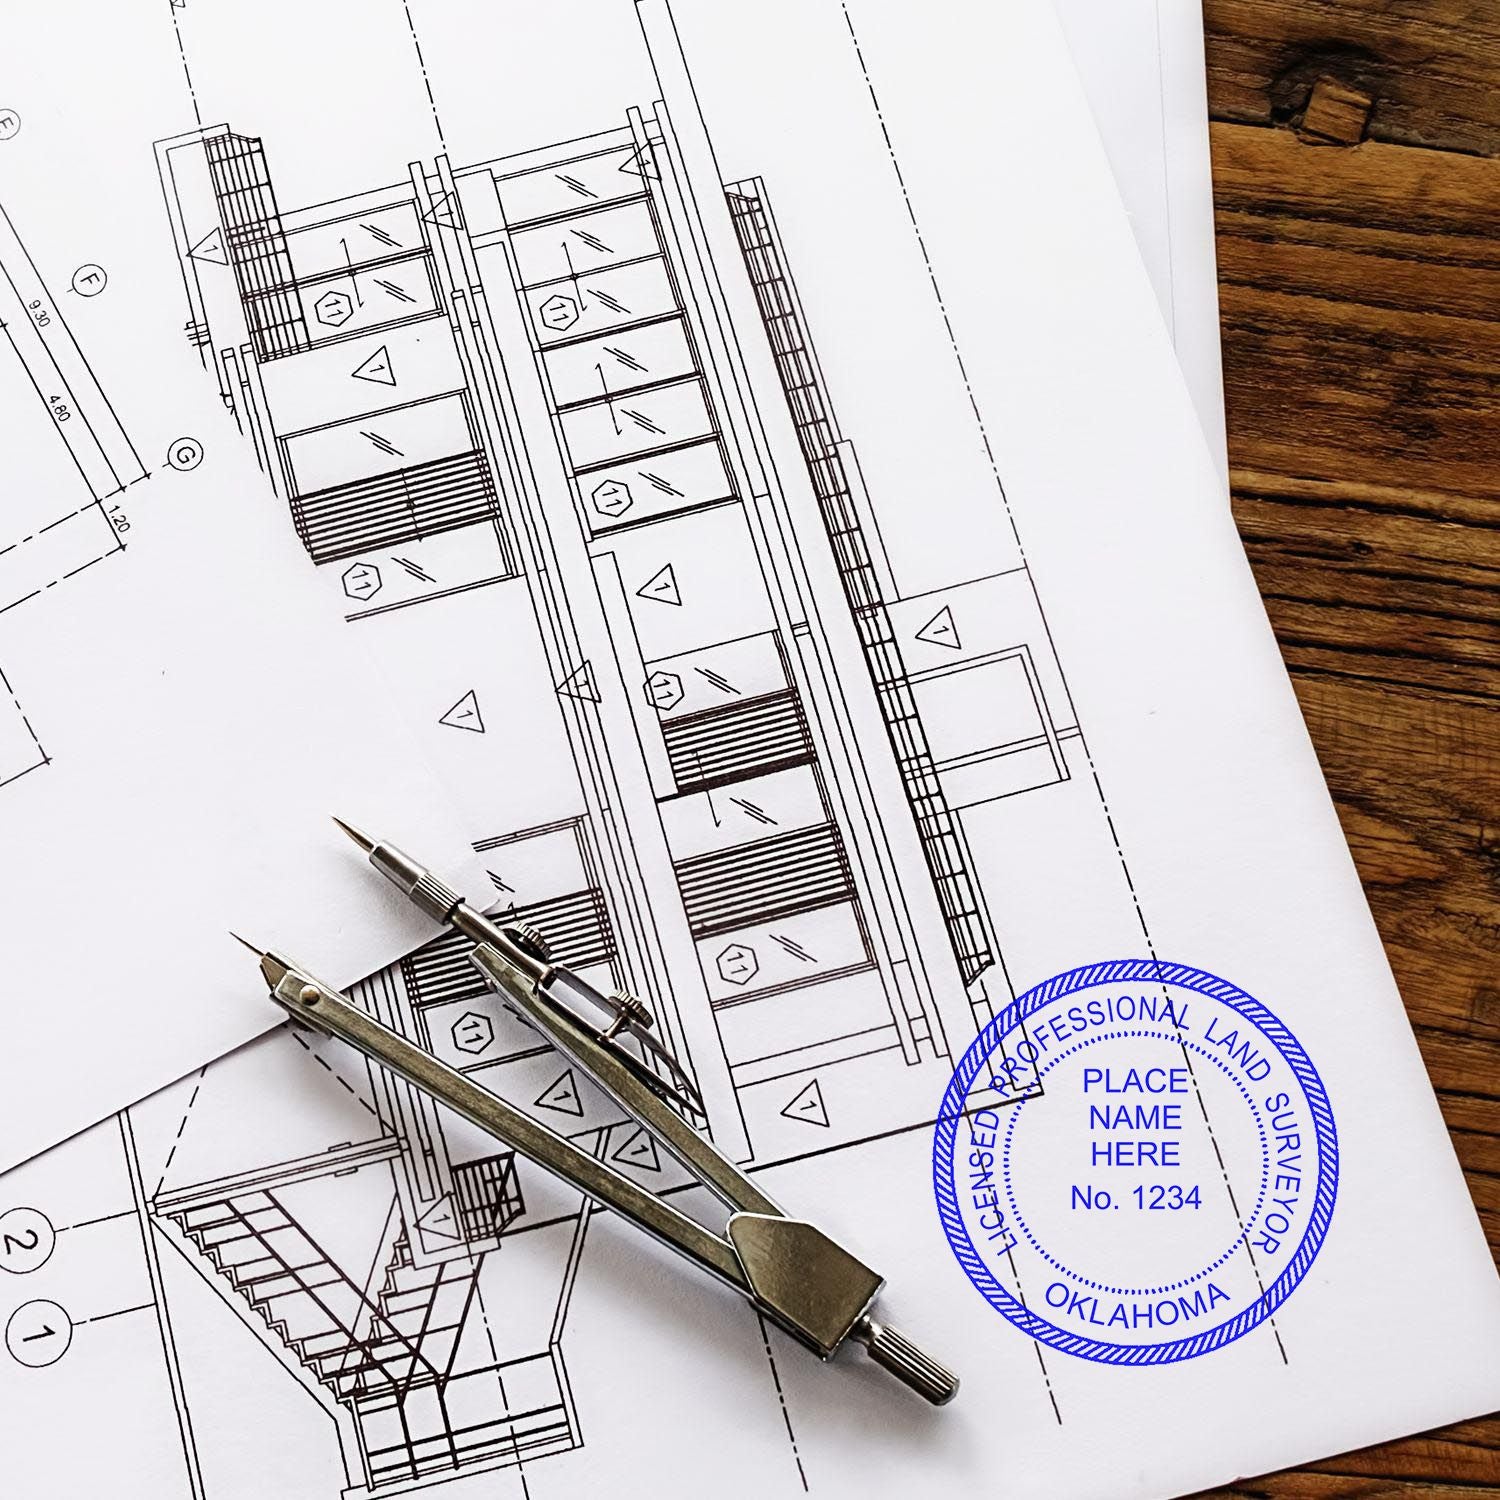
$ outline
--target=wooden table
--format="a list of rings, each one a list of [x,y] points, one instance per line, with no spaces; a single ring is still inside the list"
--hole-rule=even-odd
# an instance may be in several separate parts
[[[1493,0],[1205,0],[1230,459],[1236,516],[1492,1248],[1500,1250],[1500,224],[1500,5]],[[1468,1500],[1500,1496],[1500,1415],[1216,1492],[1288,1500]]]

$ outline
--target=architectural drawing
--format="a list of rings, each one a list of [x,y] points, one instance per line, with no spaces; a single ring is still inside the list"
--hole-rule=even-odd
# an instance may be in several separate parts
[[[639,992],[704,1100],[700,1127],[767,1192],[890,1274],[889,1309],[965,1381],[940,1414],[855,1358],[822,1367],[718,1283],[337,1044],[289,1026],[270,1031],[0,1177],[0,1424],[7,1495],[165,1500],[582,1500],[608,1490],[683,1496],[1180,1494],[1495,1404],[1500,1290],[1287,680],[1046,1],[912,8],[885,0],[562,0],[550,6],[463,0],[117,0],[79,29],[65,6],[17,9],[18,56],[68,55],[0,150],[7,207],[144,454],[191,429],[205,450],[194,476],[155,475],[128,554],[0,615],[0,665],[55,764],[0,793],[0,815],[77,828],[78,944],[41,943],[8,1024],[56,1023],[47,1063],[7,1092],[5,1147],[72,1095],[89,1046],[111,1077],[220,1012],[279,1019],[226,926],[341,981],[371,1013],[716,1230],[723,1215],[656,1145],[484,990],[455,939],[327,959],[360,921],[377,937],[410,913],[329,824],[336,861],[298,831],[332,812],[399,841],[497,911],[530,920],[593,985]],[[54,600],[114,603],[134,589],[165,637],[199,636],[163,713],[213,704],[209,750],[177,756],[121,839],[91,836],[118,752],[62,763],[91,703],[23,677],[95,650],[95,695],[156,687],[160,662],[98,606],[66,636]],[[385,827],[368,773],[408,730],[400,766],[452,793]],[[215,797],[221,812],[146,884],[118,853]],[[107,262],[110,290],[91,304],[61,291],[79,258]],[[162,887],[182,901],[170,933],[130,919]],[[238,866],[270,874],[266,904],[242,911]],[[256,643],[226,672],[209,629]],[[43,410],[0,340],[0,377]]]
[[[954,555],[947,581],[904,591],[881,538],[882,481],[844,436],[765,182],[721,179],[666,7],[648,4],[638,106],[561,143],[509,140],[491,159],[415,161],[401,180],[320,203],[287,202],[255,118],[204,125],[155,145],[188,308],[185,331],[348,628],[367,633],[470,806],[496,906],[542,928],[559,958],[600,986],[649,994],[665,1037],[698,1084],[716,1142],[761,1169],[929,1124],[956,1057],[1009,998],[1006,921],[987,891],[965,830],[973,810],[1034,799],[1060,842],[1103,816],[1081,760],[1079,728],[1024,558],[1002,537],[998,564],[976,579]],[[201,1319],[261,1347],[335,1429],[343,1495],[375,1495],[497,1468],[527,1468],[586,1441],[567,1370],[567,1313],[589,1223],[588,1205],[400,1084],[289,1030],[126,1112],[111,1143],[130,1201],[86,1235],[137,1226],[147,1309],[154,1307],[191,1495],[218,1495],[193,1419],[197,1359],[181,1326]],[[446,936],[357,987],[372,1013],[656,1188],[674,1185],[656,1146],[502,1007]],[[291,1094],[319,1101],[248,1135],[234,1123]],[[551,773],[508,785],[508,747],[520,735]],[[59,1313],[41,1309],[36,1324],[62,1339]]]
[[[0,446],[0,488],[7,502],[0,526],[0,632],[12,623],[9,613],[124,550],[129,525],[123,501],[127,489],[148,475],[65,320],[63,309],[43,280],[4,207],[0,205],[0,413],[4,413],[5,440]],[[48,763],[49,757],[14,688],[0,669],[0,787]],[[91,296],[104,286],[104,273],[98,266],[84,266],[73,277],[80,295]],[[59,476],[56,487],[37,481],[49,473]]]
[[[91,859],[131,851],[131,887],[117,899],[91,900],[94,943],[110,951],[120,977],[106,992],[73,969],[60,988],[69,1005],[13,1010],[0,1058],[0,1169],[8,1169],[262,1032],[263,1024],[210,917],[226,900],[278,916],[260,925],[288,927],[314,907],[289,892],[285,869],[291,848],[312,888],[343,869],[320,818],[337,793],[373,807],[413,804],[470,885],[477,870],[448,796],[412,757],[355,633],[324,609],[316,571],[267,499],[255,461],[179,336],[183,304],[152,142],[192,115],[170,86],[180,78],[171,51],[152,53],[153,26],[131,0],[119,7],[93,6],[77,34],[50,12],[7,18],[6,56],[69,56],[69,67],[39,74],[50,103],[0,110],[0,846],[25,876],[10,884],[4,946],[10,996],[53,984],[62,917],[92,884]],[[136,1043],[138,1015],[155,1000],[147,974],[160,920],[169,911],[205,985],[225,998]],[[395,959],[425,932],[415,913],[378,918],[352,890],[350,919],[331,923],[347,949],[323,959],[343,983]],[[280,738],[263,711],[271,699],[305,714],[308,726],[296,739]],[[70,1057],[71,1087],[50,1088],[36,1064],[63,1046]],[[138,58],[134,89],[117,88],[126,54]],[[351,758],[346,726],[357,724],[368,744]],[[80,80],[89,58],[103,67],[97,88]],[[244,844],[259,841],[268,857],[244,859]]]
[[[893,583],[853,448],[841,437],[762,184],[705,178],[706,138],[684,142],[667,105],[597,135],[456,169],[442,156],[396,186],[304,208],[281,203],[262,140],[220,125],[157,146],[191,311],[188,329],[311,559],[325,571],[349,622],[392,643],[440,628],[475,647],[475,673],[430,700],[441,730],[498,741],[493,776],[502,779],[505,696],[525,705],[527,737],[549,737],[577,773],[529,802],[526,826],[477,829],[501,902],[560,936],[560,958],[664,1000],[669,1035],[696,1072],[716,1136],[758,1163],[847,1143],[927,1117],[940,1068],[1009,992],[963,829],[964,808],[1054,784],[1070,775],[1061,741],[1076,730],[1025,569],[904,600]],[[480,995],[477,979],[429,992],[409,971],[396,1010],[436,1036]],[[986,701],[993,737],[972,743],[975,702]],[[469,1064],[493,1070],[505,1055],[497,1039]],[[481,662],[503,640],[506,678]],[[863,724],[879,724],[880,739],[853,741]],[[926,868],[926,886],[896,875]]]

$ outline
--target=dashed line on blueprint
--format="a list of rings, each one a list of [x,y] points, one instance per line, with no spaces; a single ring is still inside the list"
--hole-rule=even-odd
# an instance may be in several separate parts
[[[192,105],[196,125],[201,129],[204,124],[188,61],[178,13],[180,7],[173,0],[172,9],[173,27],[179,54]]]
[[[403,7],[423,81],[440,147],[445,154],[448,148],[441,125],[429,75],[408,0],[402,0]]]
[[[294,1029],[289,1024],[286,1029],[289,1035],[348,1093],[368,1112],[383,1124],[378,1113],[368,1101],[340,1074]]]
[[[471,1256],[470,1261],[475,1277],[474,1300],[479,1310],[483,1331],[494,1367],[502,1403],[507,1411],[511,1410],[502,1372],[502,1363],[496,1344],[484,1300],[483,1291],[478,1282],[478,1276],[486,1257],[482,1252],[477,1259]],[[523,1456],[517,1443],[514,1453],[514,1461],[522,1492],[523,1500],[530,1500],[530,1490]],[[590,1203],[585,1199],[581,1212],[586,1220],[590,1210]],[[497,1242],[496,1253],[504,1247],[505,1243],[503,1237]]]
[[[803,1491],[810,1494],[809,1486],[771,1344],[765,1317],[757,1309],[756,1314],[762,1336],[765,1352],[786,1431]]]
[[[124,544],[118,544],[113,547],[19,597],[0,607],[0,615],[4,613],[79,575],[84,571],[107,558],[124,551]]]
[[[50,764],[50,759],[2,668],[0,668],[0,687],[9,698],[21,723],[32,742],[40,759],[38,764]],[[17,775],[0,780],[0,786],[18,778],[22,772]],[[37,766],[29,766],[27,770],[35,770]]]
[[[92,501],[79,507],[74,511],[56,519],[36,531],[0,548],[0,558],[21,546],[34,540],[68,521],[72,520],[94,506],[97,502]]]
[[[192,1093],[180,1119],[178,1127],[152,1197],[157,1197],[161,1192],[181,1140],[190,1114],[198,1098],[207,1069],[206,1065],[198,1071]]]

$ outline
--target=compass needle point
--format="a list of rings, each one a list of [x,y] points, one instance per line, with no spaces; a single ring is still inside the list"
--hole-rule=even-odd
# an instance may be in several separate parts
[[[334,815],[333,820],[341,830],[367,854],[376,847],[375,842],[359,830]]]

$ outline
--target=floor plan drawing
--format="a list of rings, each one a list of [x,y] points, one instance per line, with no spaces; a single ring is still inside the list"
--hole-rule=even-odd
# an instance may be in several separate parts
[[[0,630],[8,613],[124,550],[129,524],[124,502],[127,489],[149,476],[65,320],[63,310],[46,285],[5,210],[0,205],[0,410],[4,415],[5,440],[0,453],[0,487],[6,495],[5,519],[0,528]],[[0,672],[0,786],[48,763],[49,758],[16,693]],[[82,277],[97,274],[97,267],[80,268],[79,284],[92,296],[93,286]],[[56,472],[60,482],[55,488],[38,482],[38,476]]]
[[[414,143],[377,177],[316,198],[282,183],[317,181],[269,90],[222,119],[192,0],[172,11],[198,123],[154,144],[189,342],[345,627],[371,644],[425,750],[461,795],[497,909],[534,924],[591,983],[650,995],[663,1037],[696,1081],[715,1143],[758,1171],[796,1166],[930,1125],[957,1057],[1015,993],[1009,970],[1052,962],[1035,935],[1037,910],[1078,900],[1095,949],[1139,947],[1141,920],[1026,557],[977,466],[994,521],[981,547],[889,544],[932,497],[846,429],[832,352],[818,342],[820,287],[802,280],[772,179],[721,171],[670,10],[661,0],[619,1],[645,40],[620,66],[635,101],[611,112],[570,94],[571,134],[489,138],[473,156]],[[540,1495],[549,1465],[587,1449],[604,1414],[581,1390],[569,1322],[594,1231],[588,1204],[400,1084],[288,1027],[123,1113],[76,1148],[103,1202],[59,1211],[44,1163],[26,1183],[29,1232],[58,1247],[52,1297],[26,1301],[6,1345],[23,1365],[45,1348],[86,1387],[89,1342],[128,1336],[161,1353],[135,1460],[168,1495],[220,1500],[276,1491],[273,1454],[239,1479],[220,1418],[243,1402],[295,1431],[298,1495],[466,1494],[486,1474]],[[657,1146],[500,1005],[447,937],[362,982],[355,996],[384,1021],[654,1188],[677,1185]],[[408,28],[435,123],[445,107],[443,69],[421,42],[441,6],[380,0],[399,39]],[[766,1355],[752,1409],[801,1470],[771,1343],[747,1313],[745,1336]],[[1039,1346],[1030,1378],[1049,1421],[1063,1419]],[[119,1303],[93,1310],[107,1261]],[[899,413],[901,367],[879,377]]]

